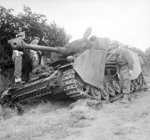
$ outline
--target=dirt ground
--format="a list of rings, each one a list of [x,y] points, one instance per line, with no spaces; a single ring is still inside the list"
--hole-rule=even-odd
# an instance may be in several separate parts
[[[81,100],[69,107],[69,103],[62,102],[46,103],[42,103],[38,105],[33,105],[35,106],[25,108],[25,113],[21,116],[16,115],[14,111],[7,110],[8,114],[5,117],[5,119],[0,120],[0,140],[136,140],[149,140],[150,138],[150,91],[145,91],[140,92],[140,93],[133,95],[131,102],[125,104],[120,101],[117,101],[113,103],[106,103],[101,105],[93,106],[87,106],[86,100],[83,101]],[[150,87],[150,79],[147,78],[148,84]]]

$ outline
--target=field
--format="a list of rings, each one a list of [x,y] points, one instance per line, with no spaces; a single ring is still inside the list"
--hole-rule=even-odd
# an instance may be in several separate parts
[[[0,140],[136,140],[150,140],[150,95],[149,91],[142,91],[133,95],[130,103],[124,104],[120,100],[113,103],[105,103],[101,105],[91,106],[87,105],[87,100],[80,100],[72,105],[70,105],[70,102],[56,102],[42,103],[38,105],[30,106],[25,106],[25,113],[21,116],[16,115],[16,113],[10,110],[6,110],[6,115],[4,119],[0,120]],[[147,78],[148,85],[150,86],[150,79]]]

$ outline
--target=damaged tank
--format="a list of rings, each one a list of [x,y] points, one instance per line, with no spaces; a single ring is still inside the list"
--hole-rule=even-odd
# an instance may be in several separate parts
[[[91,34],[91,30],[89,27],[85,32],[82,39],[73,42],[63,47],[54,47],[56,48],[51,47],[35,45],[31,44],[27,44],[24,42],[17,39],[10,40],[9,42],[14,49],[23,48],[44,51],[55,52],[61,56],[59,60],[55,62],[48,64],[48,68],[42,69],[37,73],[36,77],[32,79],[28,82],[24,84],[19,85],[15,85],[11,87],[6,91],[2,95],[2,105],[12,105],[18,103],[22,103],[36,98],[45,99],[58,98],[63,99],[70,98],[74,100],[83,98],[87,98],[100,101],[105,100],[113,101],[119,98],[123,95],[121,91],[122,91],[120,84],[119,78],[117,74],[116,61],[111,56],[112,56],[110,52],[108,54],[108,48],[109,42],[105,39],[97,38],[92,44],[88,38]],[[134,74],[132,75],[131,90],[133,92],[143,89],[143,74],[142,76],[140,65],[137,54],[131,51],[130,51],[134,59]]]

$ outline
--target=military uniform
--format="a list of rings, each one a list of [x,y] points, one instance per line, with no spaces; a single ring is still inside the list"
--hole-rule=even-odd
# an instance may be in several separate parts
[[[134,62],[132,57],[129,52],[128,49],[122,48],[121,48],[117,50],[117,58],[118,66],[117,64],[118,69],[118,73],[120,78],[120,83],[122,87],[122,92],[125,94],[129,94],[130,92],[130,82],[131,84],[130,76],[132,72],[133,68],[133,66]]]
[[[42,52],[33,51],[35,50],[30,50],[30,57],[32,61],[32,66],[34,70],[37,66],[38,66],[40,62],[39,53],[40,53]],[[40,39],[38,37],[34,37],[34,39],[30,44],[38,45],[36,44],[38,44]]]
[[[144,72],[144,62],[142,57],[140,55],[139,57],[139,61],[141,66],[142,72],[143,74]],[[146,88],[147,86],[144,76],[142,74],[143,78],[143,83]]]

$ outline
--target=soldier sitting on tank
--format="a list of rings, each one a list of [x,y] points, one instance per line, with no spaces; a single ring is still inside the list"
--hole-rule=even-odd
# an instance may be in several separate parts
[[[12,59],[14,63],[14,77],[15,83],[19,83],[22,82],[21,75],[22,77],[22,58],[23,52],[20,50],[13,50]],[[24,40],[25,38],[25,32],[21,32],[15,36],[20,40]]]
[[[119,77],[121,86],[122,87],[122,91],[124,95],[124,101],[126,101],[130,99],[130,86],[131,82],[130,77],[132,75],[133,71],[133,66],[134,62],[132,57],[131,54],[130,54],[128,49],[124,48],[118,48],[117,50],[116,48],[115,54],[116,52],[117,67],[118,71],[117,69]]]
[[[28,82],[30,80],[31,74],[31,73],[35,73],[36,69],[37,69],[41,62],[41,53],[40,51],[36,51],[29,49],[31,50],[25,49],[24,50],[23,60],[22,64],[23,62],[22,73],[22,77],[25,82]],[[30,44],[38,45],[38,44],[40,40],[38,37],[34,37]]]

